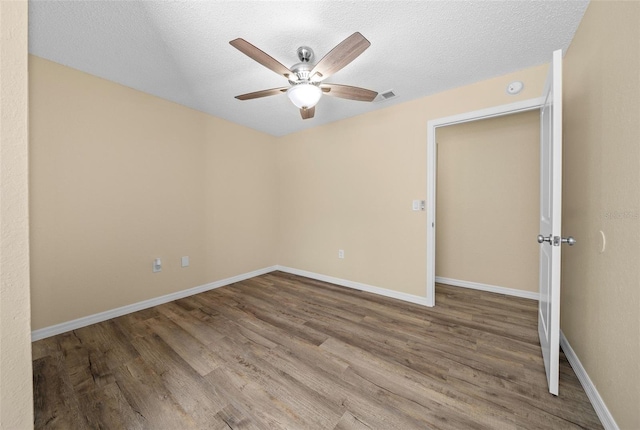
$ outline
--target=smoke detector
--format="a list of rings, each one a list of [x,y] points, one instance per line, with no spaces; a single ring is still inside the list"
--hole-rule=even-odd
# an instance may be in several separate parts
[[[524,87],[524,85],[522,81],[513,81],[508,85],[506,90],[507,94],[514,95],[518,94],[521,92]]]

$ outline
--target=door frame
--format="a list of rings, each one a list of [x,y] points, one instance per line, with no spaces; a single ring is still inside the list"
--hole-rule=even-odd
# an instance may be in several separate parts
[[[432,120],[427,122],[427,199],[426,203],[427,221],[427,272],[426,305],[431,307],[435,306],[435,258],[436,244],[435,240],[436,206],[437,153],[436,138],[436,128],[497,117],[539,109],[543,106],[545,100],[542,96],[513,103],[501,105]]]

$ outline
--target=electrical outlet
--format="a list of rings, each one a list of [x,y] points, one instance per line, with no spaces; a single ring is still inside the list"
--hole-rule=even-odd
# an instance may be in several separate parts
[[[184,256],[182,257],[181,258],[181,267],[188,267],[190,262],[189,261],[189,256]]]
[[[344,250],[339,250],[338,253],[338,258],[340,259],[344,259],[345,257],[345,255]]]

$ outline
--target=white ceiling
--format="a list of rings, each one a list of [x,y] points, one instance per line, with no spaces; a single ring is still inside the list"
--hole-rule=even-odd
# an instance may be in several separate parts
[[[339,120],[550,61],[552,51],[561,48],[566,51],[585,11],[588,1],[261,1],[33,1],[29,3],[29,50],[33,54],[255,129],[278,136]],[[255,45],[288,67],[297,63],[296,49],[303,44],[315,50],[316,62],[336,45],[355,31],[361,32],[371,43],[370,49],[325,82],[360,86],[380,93],[392,89],[398,97],[386,101],[360,102],[324,96],[317,106],[315,118],[303,121],[297,108],[283,95],[244,101],[235,100],[235,95],[288,85],[285,79],[257,63],[228,44],[230,40],[240,37]]]

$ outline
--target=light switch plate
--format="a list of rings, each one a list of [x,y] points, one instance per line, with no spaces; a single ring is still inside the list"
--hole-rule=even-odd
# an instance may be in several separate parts
[[[424,211],[425,209],[426,201],[424,200],[413,200],[412,203],[412,210],[415,211]]]

